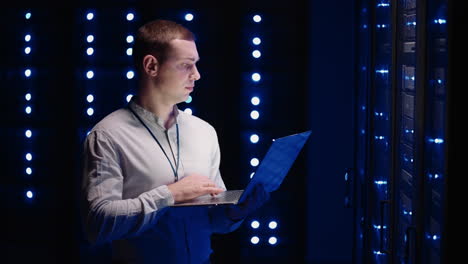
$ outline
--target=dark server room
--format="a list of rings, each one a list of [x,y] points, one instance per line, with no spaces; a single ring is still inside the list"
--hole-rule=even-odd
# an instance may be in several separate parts
[[[117,1],[73,1],[49,8],[27,5],[5,7],[0,10],[1,54],[0,66],[1,94],[0,157],[2,172],[0,195],[3,228],[0,234],[0,263],[195,263],[303,263],[318,264],[377,263],[449,263],[449,185],[456,174],[456,121],[459,115],[455,108],[464,75],[461,68],[466,42],[460,22],[465,14],[459,2],[448,0],[364,0],[236,1],[230,4],[216,6],[185,0],[174,2],[121,0]],[[232,202],[220,201],[233,194],[243,194]],[[204,199],[214,204],[189,204]]]

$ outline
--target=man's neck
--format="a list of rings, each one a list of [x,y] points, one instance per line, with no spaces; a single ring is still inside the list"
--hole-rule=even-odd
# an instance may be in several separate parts
[[[166,128],[166,129],[172,126],[175,122],[175,117],[173,112],[174,108],[174,104],[169,103],[165,102],[156,96],[151,95],[147,94],[140,94],[136,98],[136,103],[145,109],[155,114],[158,118],[162,120]]]

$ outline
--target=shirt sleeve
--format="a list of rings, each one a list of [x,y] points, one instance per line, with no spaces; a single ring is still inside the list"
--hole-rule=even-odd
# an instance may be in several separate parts
[[[227,215],[227,207],[223,206],[216,206],[209,209],[210,221],[211,221],[212,229],[214,233],[228,233],[233,231],[238,228],[242,224],[243,220],[234,221],[230,219]],[[216,185],[226,190],[226,188],[219,169],[220,163],[221,158],[219,145],[217,135],[215,130],[213,129],[214,133],[213,140],[213,151],[212,160],[210,166],[210,178],[213,179]]]
[[[173,204],[174,200],[171,193],[165,184],[161,186],[144,193],[133,199],[122,199],[123,182],[124,180],[119,160],[119,154],[118,150],[108,136],[102,131],[92,131],[85,140],[84,149],[83,180],[82,188],[83,200],[83,219],[85,229],[89,242],[98,244],[118,239],[134,236],[145,230],[150,226],[154,224],[167,206]]]

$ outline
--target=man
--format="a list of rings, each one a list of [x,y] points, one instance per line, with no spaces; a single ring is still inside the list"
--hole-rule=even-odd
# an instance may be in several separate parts
[[[196,64],[199,58],[193,34],[183,26],[168,20],[155,20],[144,25],[138,30],[133,52],[139,78],[138,91],[127,106],[108,115],[95,126],[87,137],[84,145],[83,200],[85,230],[90,241],[95,244],[112,242],[113,260],[120,263],[209,263],[211,251],[211,234],[231,232],[240,226],[243,219],[267,200],[270,195],[260,186],[241,206],[199,207],[177,208],[169,206],[177,202],[186,201],[205,194],[217,195],[226,189],[219,171],[220,151],[215,129],[205,121],[178,110],[176,105],[186,100],[200,77]]]

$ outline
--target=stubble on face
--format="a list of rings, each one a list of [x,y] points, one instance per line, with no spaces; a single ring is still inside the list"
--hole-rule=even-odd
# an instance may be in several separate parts
[[[160,65],[159,73],[155,85],[159,87],[161,92],[164,95],[175,104],[185,101],[193,90],[195,85],[195,81],[199,79],[200,75],[196,66],[199,59],[198,53],[196,47],[195,42],[184,40],[176,39],[171,41],[171,49],[165,62]]]

